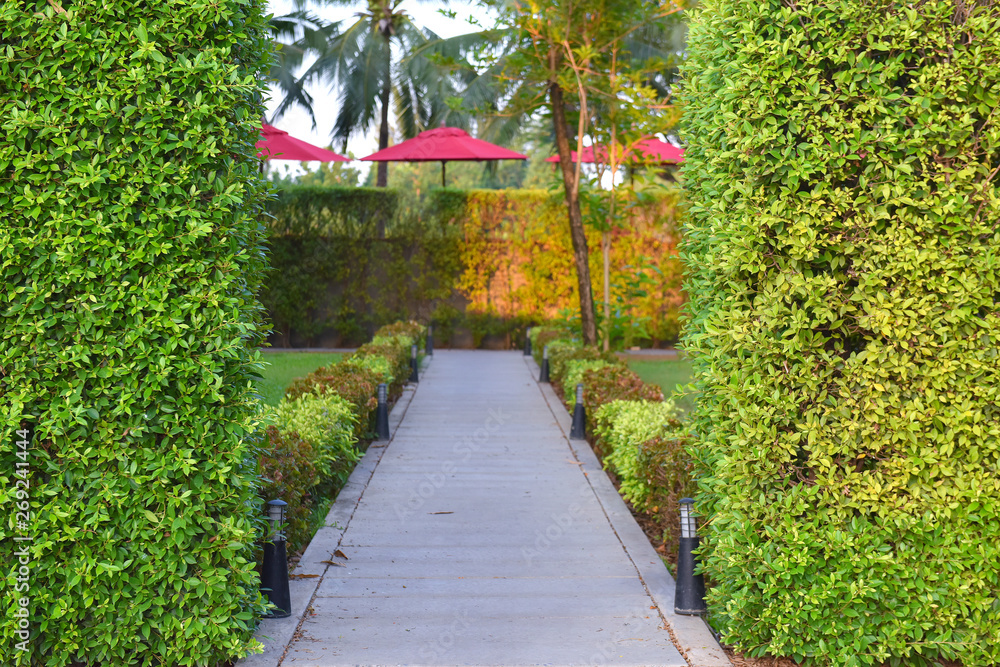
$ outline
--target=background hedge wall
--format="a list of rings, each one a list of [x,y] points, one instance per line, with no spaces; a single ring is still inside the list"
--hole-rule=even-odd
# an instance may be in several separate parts
[[[706,0],[691,27],[687,67],[687,163],[684,169],[691,206],[682,254],[689,271],[690,321],[685,343],[694,360],[699,400],[693,423],[701,480],[700,505],[709,518],[704,566],[717,585],[710,594],[712,617],[728,640],[752,655],[785,655],[821,664],[922,664],[922,658],[960,658],[968,667],[1000,661],[1000,406],[1000,362],[997,355],[1000,233],[1000,40],[1000,5],[993,3],[855,1]]]
[[[262,605],[251,558],[258,525],[251,433],[258,410],[251,381],[260,329],[254,292],[263,269],[261,216],[265,192],[254,147],[263,108],[258,81],[270,58],[263,2],[255,0],[54,1],[0,4],[0,212],[0,308],[4,314],[0,342],[0,541],[3,551],[0,662],[5,665],[209,665],[246,653]],[[16,536],[28,536],[27,590],[17,588]],[[18,430],[26,431],[27,478],[16,477]],[[28,502],[33,519],[21,526],[13,511],[16,502]],[[21,598],[26,599],[28,638],[19,637]],[[27,500],[22,500],[14,481],[28,482]]]
[[[294,187],[281,190],[269,209],[273,217],[269,239],[274,267],[262,297],[276,325],[272,343],[279,346],[354,345],[366,341],[379,325],[413,316],[436,323],[438,344],[467,346],[519,344],[524,325],[578,310],[570,241],[561,200],[544,191],[435,189],[415,208],[402,208],[397,193],[349,188]],[[677,338],[679,308],[684,299],[680,290],[680,266],[676,256],[679,193],[668,190],[648,196],[621,216],[622,228],[613,232],[612,277],[616,306],[624,320],[646,322],[647,342],[671,343]],[[602,293],[599,251],[591,257],[596,293]],[[375,238],[375,216],[386,216],[386,238]],[[591,243],[599,247],[596,233]]]

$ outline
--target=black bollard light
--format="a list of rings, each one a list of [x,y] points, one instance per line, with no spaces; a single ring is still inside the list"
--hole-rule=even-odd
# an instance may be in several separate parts
[[[285,618],[291,616],[291,607],[287,563],[286,542],[283,532],[287,503],[278,499],[267,501],[269,535],[264,544],[261,578],[261,587],[267,598],[276,608],[264,618]]]
[[[418,346],[414,343],[411,348],[411,375],[409,379],[410,382],[417,383],[418,381]]]
[[[377,390],[376,423],[375,428],[377,440],[389,440],[390,436],[388,418],[387,393],[387,385],[384,383],[379,383]]]
[[[549,373],[548,350],[548,345],[543,346],[543,356],[539,380],[539,382],[549,382]]]
[[[432,325],[428,325],[426,337],[425,353],[429,356],[433,356],[433,329]]]
[[[698,563],[693,553],[699,545],[696,529],[696,519],[693,509],[694,499],[683,497],[680,501],[680,519],[681,533],[679,545],[675,594],[675,613],[683,615],[699,615],[707,612],[705,601],[705,589],[703,575],[694,573]]]
[[[583,400],[584,385],[581,383],[576,385],[576,400],[574,408],[570,437],[572,439],[586,439],[586,415]]]
[[[531,356],[532,352],[531,345],[530,333],[531,327],[528,327],[525,333],[524,356]]]

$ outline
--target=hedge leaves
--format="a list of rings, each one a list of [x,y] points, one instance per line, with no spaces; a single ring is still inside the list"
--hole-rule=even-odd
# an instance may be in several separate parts
[[[271,57],[262,3],[256,0],[66,1],[0,3],[0,285],[3,334],[0,338],[0,535],[5,593],[16,589],[12,537],[30,533],[29,651],[19,651],[16,595],[4,595],[0,621],[0,663],[31,664],[207,665],[245,653],[261,607],[251,550],[257,528],[251,433],[256,427],[252,347],[259,339],[259,307],[254,296],[262,266],[260,215],[265,191],[254,149],[262,106],[258,78]],[[16,428],[29,432],[31,522],[27,530],[16,524],[13,510]]]
[[[972,666],[1000,661],[1000,438],[1000,366],[998,362],[1000,267],[1000,6],[990,2],[778,1],[706,0],[691,29],[687,81],[687,182],[692,211],[682,251],[689,273],[690,310],[686,344],[694,357],[701,398],[694,418],[703,510],[711,517],[704,561],[715,586],[709,604],[727,639],[752,655],[772,654],[835,664],[880,664],[891,657],[916,665],[924,658],[957,658]]]

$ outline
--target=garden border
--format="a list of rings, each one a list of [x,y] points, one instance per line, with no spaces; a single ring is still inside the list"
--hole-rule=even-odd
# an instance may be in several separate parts
[[[678,648],[691,667],[733,667],[729,659],[702,617],[676,615],[674,611],[675,583],[669,572],[612,483],[588,441],[569,439],[572,418],[549,384],[538,381],[540,370],[532,357],[524,356],[523,360],[528,371],[534,378],[550,410],[567,439],[611,525],[637,570],[640,578],[663,617],[669,625]]]
[[[289,646],[311,606],[316,593],[331,565],[326,562],[331,560],[370,480],[387,446],[391,443],[417,389],[419,384],[407,383],[389,415],[390,438],[386,441],[375,441],[370,444],[365,454],[356,466],[331,507],[322,526],[312,538],[290,578],[291,616],[279,619],[263,619],[254,637],[264,645],[264,651],[240,660],[235,664],[239,667],[279,667]],[[424,368],[432,357],[425,357]]]

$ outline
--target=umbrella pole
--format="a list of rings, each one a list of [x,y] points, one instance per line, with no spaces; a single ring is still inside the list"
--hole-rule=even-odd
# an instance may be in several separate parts
[[[441,161],[442,167],[442,188],[446,187],[446,161]]]

